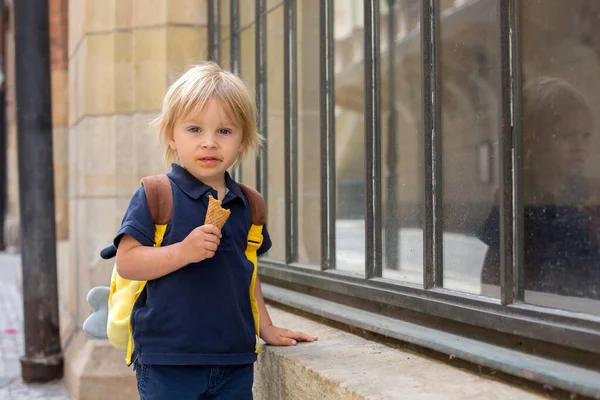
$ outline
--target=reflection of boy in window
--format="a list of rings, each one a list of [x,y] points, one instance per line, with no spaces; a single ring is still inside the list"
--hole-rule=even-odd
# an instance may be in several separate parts
[[[597,232],[600,226],[599,205],[600,185],[584,176],[585,165],[590,153],[590,137],[594,129],[592,109],[582,93],[566,82],[553,78],[544,78],[527,85],[523,92],[524,115],[523,120],[523,179],[524,229],[525,289],[568,296],[600,299],[600,249]],[[499,285],[499,211],[496,203],[477,235],[489,247],[482,270],[482,284]]]

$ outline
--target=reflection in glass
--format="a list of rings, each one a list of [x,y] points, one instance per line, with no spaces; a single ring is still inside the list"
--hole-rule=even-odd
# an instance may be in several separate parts
[[[240,76],[250,91],[253,99],[255,99],[256,86],[255,81],[255,25],[251,25],[240,33],[240,72]],[[252,187],[256,187],[256,154],[252,151],[242,160],[241,167],[241,173],[242,181]]]
[[[421,130],[421,102],[422,96],[420,46],[420,5],[418,1],[392,1],[381,1],[382,23],[381,30],[382,118],[383,228],[383,277],[390,279],[420,284],[423,279],[423,233],[422,229],[423,189],[423,164]]]
[[[481,2],[445,1],[441,23],[440,63],[441,81],[443,208],[443,265],[444,269],[443,284],[445,288],[477,294],[481,293],[481,270],[487,247],[479,238],[478,231],[494,203],[494,194],[498,191],[496,142],[499,134],[498,100],[499,54],[497,42],[498,22],[497,2]],[[493,239],[498,240],[497,232]]]
[[[595,0],[582,0],[575,2],[561,2],[541,1],[523,3],[523,70],[524,74],[522,134],[523,148],[523,225],[524,265],[519,266],[524,279],[525,301],[534,304],[600,315],[600,184],[598,142],[596,110],[600,104],[600,50],[598,32],[600,6]],[[482,276],[484,284],[497,288],[499,277],[497,241],[487,238],[491,245]],[[493,211],[488,218],[482,232],[497,232],[498,213]]]
[[[336,0],[334,4],[335,76],[335,96],[336,110],[335,129],[337,198],[336,223],[336,269],[363,275],[365,267],[364,220],[365,210],[365,197],[364,187],[365,163],[363,103],[364,99],[363,38],[363,9],[358,2],[351,0]]]
[[[319,63],[314,61],[319,59],[319,19],[314,17],[319,15],[319,2],[305,1],[297,3],[298,18],[297,22],[298,30],[297,34],[298,80],[298,196],[298,262],[319,268],[321,261],[321,204],[320,181],[321,177],[320,168],[320,114],[319,81]]]
[[[285,260],[286,233],[285,212],[285,204],[284,136],[284,59],[283,26],[284,13],[283,7],[279,7],[266,15],[267,29],[267,74],[267,139],[268,175],[267,179],[268,185],[268,230],[276,243],[269,252],[269,258],[281,261]]]

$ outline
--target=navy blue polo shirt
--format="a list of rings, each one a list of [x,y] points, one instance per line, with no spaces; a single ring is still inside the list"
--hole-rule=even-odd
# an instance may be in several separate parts
[[[255,346],[257,340],[251,308],[249,289],[254,265],[245,256],[248,233],[251,223],[249,203],[238,185],[226,174],[227,193],[222,202],[223,207],[232,211],[222,230],[222,237],[217,251],[212,258],[188,265],[168,275],[149,281],[132,310],[131,319],[136,358],[143,364],[182,365],[234,365],[250,363],[256,361]],[[174,203],[172,217],[166,231],[162,246],[167,246],[182,241],[193,229],[204,224],[209,194],[217,199],[217,192],[194,177],[179,165],[173,164],[171,172],[167,174],[171,181]],[[154,229],[143,186],[132,197],[114,242],[117,247],[123,234],[129,234],[144,246],[153,246]],[[258,255],[265,253],[272,245],[265,226],[263,232],[263,243],[258,251]]]

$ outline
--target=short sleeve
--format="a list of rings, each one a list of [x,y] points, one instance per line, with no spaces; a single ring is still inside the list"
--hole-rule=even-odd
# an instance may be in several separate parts
[[[477,238],[487,245],[491,248],[495,249],[499,249],[500,245],[499,240],[499,229],[500,225],[499,214],[499,207],[495,204],[490,211],[487,217],[477,232]]]
[[[113,241],[114,247],[118,249],[118,245],[124,234],[131,236],[144,246],[153,246],[155,229],[147,202],[145,191],[141,186],[136,192],[131,199],[122,221],[121,226]]]
[[[262,230],[263,240],[261,247],[257,250],[257,255],[260,256],[267,252],[272,246],[271,238],[266,225],[264,225]]]

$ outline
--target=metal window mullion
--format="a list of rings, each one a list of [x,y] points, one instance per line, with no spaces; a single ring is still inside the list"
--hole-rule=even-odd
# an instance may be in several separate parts
[[[379,26],[379,0],[364,0],[364,35],[365,55],[364,60],[365,82],[365,107],[364,111],[365,129],[365,203],[366,208],[365,223],[365,275],[367,279],[374,278],[382,276],[382,218],[381,191],[381,136],[380,103]]]
[[[320,115],[321,137],[321,192],[321,214],[322,218],[321,243],[321,270],[334,269],[336,261],[335,253],[336,185],[335,162],[335,94],[334,67],[334,30],[333,21],[334,5],[333,0],[322,0],[320,10],[320,61]]]
[[[209,57],[210,60],[220,64],[220,0],[207,0],[208,8],[208,15],[209,19],[208,24]]]
[[[385,224],[385,249],[386,267],[389,269],[398,269],[399,265],[399,233],[400,223],[397,208],[397,166],[398,162],[397,157],[397,140],[396,133],[397,113],[395,101],[396,101],[396,81],[395,77],[396,71],[396,19],[395,15],[396,5],[396,0],[388,0],[388,27],[387,31],[388,49],[388,130],[387,157],[387,168],[388,172],[387,181],[386,211]]]
[[[286,263],[292,263],[297,261],[298,235],[298,138],[297,134],[298,128],[297,115],[298,111],[297,72],[297,11],[296,0],[287,0],[284,4],[284,88],[285,104],[284,117],[285,121],[284,142],[286,154],[285,161],[285,192],[286,242]]]
[[[239,0],[231,0],[230,3],[230,71],[239,76],[240,72],[241,44],[240,41],[240,7]]]
[[[522,205],[518,199],[521,197],[517,186],[521,184],[520,173],[521,147],[519,142],[521,106],[520,95],[520,60],[519,53],[517,0],[507,0],[499,3],[499,28],[500,32],[498,36],[500,53],[500,133],[499,137],[500,147],[500,174],[501,192],[499,208],[500,216],[500,271],[501,303],[505,305],[513,303],[516,298],[523,299],[523,284],[522,264],[518,258],[522,255],[519,232],[522,232]]]
[[[267,62],[266,9],[266,0],[256,0],[255,5],[255,10],[256,20],[255,27],[256,31],[255,40],[255,59],[256,93],[258,113],[258,119],[259,131],[265,139],[260,152],[257,156],[256,163],[256,186],[263,196],[266,202],[268,200],[267,185],[268,164],[267,153],[268,155],[267,124],[267,85],[266,72]]]
[[[422,60],[422,105],[424,164],[424,186],[425,192],[424,205],[423,252],[424,250],[423,283],[425,289],[443,286],[443,230],[442,209],[441,142],[440,71],[438,67],[439,63],[439,31],[440,27],[439,12],[439,0],[421,0],[422,10],[421,36],[422,40],[421,56]]]
[[[241,54],[240,21],[240,0],[231,0],[230,3],[230,71],[239,77],[241,73]],[[242,181],[242,169],[241,165],[237,165],[233,171],[233,178],[238,182]]]

